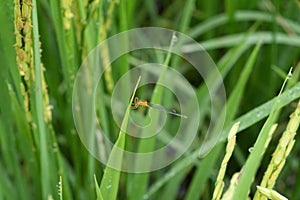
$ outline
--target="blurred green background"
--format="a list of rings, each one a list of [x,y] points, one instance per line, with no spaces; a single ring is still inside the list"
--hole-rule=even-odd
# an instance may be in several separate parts
[[[246,124],[238,134],[236,147],[225,176],[225,189],[232,175],[241,169],[261,129],[266,117],[270,112],[270,107],[259,107],[276,96],[291,66],[294,66],[293,75],[286,86],[292,90],[280,102],[285,106],[276,120],[279,124],[277,129],[256,174],[253,185],[250,190],[250,197],[254,197],[255,185],[259,184],[280,136],[284,130],[291,114],[297,105],[295,100],[299,98],[300,18],[300,2],[296,0],[287,1],[269,0],[238,1],[234,0],[218,1],[188,0],[184,1],[158,0],[139,1],[135,0],[37,0],[32,2],[28,0],[2,1],[0,3],[0,61],[0,144],[0,199],[102,199],[96,193],[98,185],[102,180],[105,167],[89,154],[77,135],[72,116],[72,91],[77,70],[90,51],[102,41],[120,32],[134,28],[152,26],[172,29],[186,34],[202,44],[218,67],[222,75],[228,99],[233,98],[229,102],[224,130],[227,134],[230,127],[237,118]],[[225,152],[223,141],[204,159],[199,159],[193,155],[202,139],[200,135],[210,122],[203,120],[200,125],[199,134],[188,153],[171,165],[158,171],[138,175],[123,173],[114,182],[116,191],[109,199],[211,199],[219,167]],[[103,101],[96,105],[107,134],[114,142],[118,136],[119,130],[112,117],[109,99],[113,89],[109,85],[118,81],[120,77],[136,64],[143,62],[142,58],[137,59],[134,54],[126,55],[113,64],[105,79],[101,84]],[[276,184],[276,190],[290,199],[300,199],[300,186],[299,155],[300,145],[297,141]],[[203,100],[209,95],[203,89],[203,80],[194,72],[192,67],[181,65],[180,61],[170,60],[193,86],[198,96],[200,106],[207,107]],[[141,88],[139,94],[150,99],[149,88]],[[173,126],[169,124],[164,130],[171,134]],[[135,149],[138,144],[130,143],[128,149]],[[260,47],[255,54],[254,47],[260,42]],[[178,119],[172,118],[172,122],[178,123]],[[94,183],[94,174],[99,183]],[[172,99],[166,105],[173,105]],[[250,71],[244,75],[247,67]],[[121,65],[121,70],[115,69]],[[239,118],[248,115],[249,118]]]

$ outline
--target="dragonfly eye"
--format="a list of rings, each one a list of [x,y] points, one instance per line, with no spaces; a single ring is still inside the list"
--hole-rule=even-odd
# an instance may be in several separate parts
[[[138,97],[135,97],[132,103],[131,102],[132,109],[137,109],[138,105]]]

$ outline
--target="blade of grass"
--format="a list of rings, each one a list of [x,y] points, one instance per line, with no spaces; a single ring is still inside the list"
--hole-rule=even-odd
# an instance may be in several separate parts
[[[73,22],[73,18],[70,19],[65,19],[62,4],[67,2],[57,1],[41,1],[39,3],[47,9],[51,16],[50,20],[51,26],[53,22],[53,32],[55,36],[55,40],[51,41],[52,43],[56,43],[57,53],[56,63],[59,67],[50,69],[55,77],[60,76],[57,81],[57,85],[51,86],[54,81],[49,81],[49,89],[52,89],[52,96],[57,102],[56,109],[57,115],[57,119],[63,126],[58,128],[64,134],[63,138],[68,141],[70,152],[70,156],[73,161],[78,164],[74,166],[75,170],[75,174],[79,174],[83,167],[81,164],[87,161],[82,162],[87,154],[82,154],[82,151],[78,147],[80,141],[75,133],[75,129],[73,123],[71,106],[73,82],[75,71],[81,58],[80,58],[78,46],[77,42],[76,42],[76,36],[80,36],[80,34],[76,34]],[[70,30],[66,30],[63,21],[67,20],[70,25]],[[59,153],[57,155],[58,169],[60,169],[61,161]],[[89,183],[82,183],[80,178],[78,178],[76,184],[79,185],[86,185]],[[63,179],[68,180],[63,173],[68,171],[63,170],[62,173]],[[64,192],[65,196],[69,196],[70,192]],[[47,69],[54,63],[45,63],[48,64]],[[50,55],[43,55],[43,61],[45,62],[45,57]],[[79,12],[83,11],[80,6],[78,6]],[[76,26],[77,30],[83,28],[80,26]],[[77,40],[80,44],[80,38],[77,38]],[[54,79],[50,75],[49,80]],[[68,186],[63,187],[68,190]],[[83,15],[85,13],[79,13]],[[78,16],[76,14],[74,18]],[[84,23],[84,20],[80,21]],[[73,1],[74,4],[77,3]],[[83,18],[85,17],[79,15]],[[61,71],[54,71],[59,70]]]
[[[157,13],[156,2],[152,1],[145,1],[145,4],[148,12],[146,13],[150,13],[150,19],[152,24],[157,24],[157,23],[159,19],[159,17]]]
[[[260,106],[252,110],[238,118],[231,123],[226,126],[222,132],[222,135],[216,147],[225,140],[228,136],[228,131],[233,124],[240,121],[239,129],[237,135],[241,131],[247,128],[261,120],[269,114],[276,99],[279,103],[279,108],[280,108],[290,103],[294,100],[300,97],[300,83],[297,83],[294,87],[282,93],[278,98],[274,98]],[[155,193],[159,189],[177,173],[197,160],[200,148],[178,162],[158,181],[153,184],[150,188],[145,195],[149,197]]]
[[[97,199],[95,200],[103,200],[103,198],[101,194],[100,188],[97,181],[96,175],[94,175],[94,182],[96,191],[96,195]]]
[[[207,156],[200,160],[198,164],[196,164],[197,168],[196,172],[194,173],[192,181],[189,186],[187,193],[184,199],[187,200],[198,200],[203,192],[206,186],[206,183],[211,174],[210,171],[212,171],[215,165],[215,164],[218,160],[220,153],[223,152],[223,145],[219,144],[218,143],[215,147]]]
[[[66,88],[67,86],[67,92],[68,96],[71,96],[72,92],[72,83],[70,80],[70,74],[68,70],[70,70],[73,66],[70,65],[73,63],[69,63],[68,60],[69,57],[67,53],[68,52],[67,43],[65,42],[66,38],[65,32],[63,28],[63,17],[61,13],[61,6],[59,1],[50,1],[49,3],[55,29],[56,36],[59,49],[58,49],[60,57],[61,65],[63,66],[62,69],[65,82],[64,81]],[[68,105],[71,105],[71,99],[69,99]]]
[[[242,42],[244,38],[245,33],[238,33],[240,34],[235,34],[223,36],[219,38],[216,38],[202,42],[201,44],[204,49],[209,50],[223,48],[235,46]],[[272,44],[274,37],[272,32],[271,32],[265,31],[267,32],[256,32],[251,34],[247,39],[246,44],[250,45],[257,44],[261,39],[263,44]],[[278,33],[277,32],[276,37],[277,44],[282,44],[292,46],[296,46],[294,47],[300,46],[300,37],[298,36],[290,36],[286,34],[282,33]],[[200,46],[191,44],[192,45],[184,45],[183,50],[184,53],[191,53],[196,51],[200,51],[203,49],[199,49],[199,47]]]
[[[225,108],[231,112],[227,112],[226,116],[225,125],[226,125],[233,120],[236,114],[236,113],[241,101],[241,98],[244,92],[246,83],[248,80],[253,67],[260,47],[260,43],[258,43],[252,52],[247,62],[245,67],[242,72],[237,82],[236,86],[230,96],[228,100]],[[202,176],[202,180],[193,180],[193,184],[195,184],[190,188],[196,188],[196,185],[200,186],[198,182],[204,182],[203,178]],[[190,191],[188,191],[189,196],[187,197],[192,200],[192,196]],[[210,170],[206,170],[205,173],[209,173]],[[199,196],[202,194],[198,194],[195,196]],[[197,174],[201,173],[197,171],[196,174]],[[200,167],[197,169],[202,170]],[[199,189],[197,192],[201,192]],[[227,66],[231,66],[229,65],[224,65]],[[213,168],[209,168],[207,169],[211,169]],[[225,66],[224,69],[226,69]],[[207,175],[206,178],[208,177]]]
[[[2,11],[0,15],[0,23],[1,25],[3,30],[0,35],[0,44],[1,42],[0,51],[0,60],[2,61],[2,65],[0,71],[0,76],[3,81],[2,86],[4,87],[6,84],[4,80],[8,80],[9,75],[12,77],[10,82],[12,83],[14,88],[18,91],[16,95],[17,95],[19,101],[23,101],[20,99],[22,99],[20,90],[20,79],[18,70],[16,62],[16,52],[14,48],[14,44],[16,43],[16,37],[14,33],[14,23],[13,19],[14,17],[14,13],[11,8],[15,7],[14,6],[14,2],[13,1],[5,2],[1,3],[0,4],[0,10]]]
[[[216,140],[215,138],[218,137],[220,132],[224,125],[226,126],[235,116],[239,105],[240,105],[241,98],[247,81],[254,65],[254,62],[257,56],[258,50],[260,45],[253,49],[253,51],[250,57],[247,61],[246,66],[243,71],[238,81],[238,83],[234,89],[232,94],[231,94],[229,99],[221,112],[218,117],[219,119],[212,132],[209,138],[205,138],[205,141],[200,152],[200,157],[205,156],[206,153],[211,149],[213,144],[210,144],[210,142]],[[206,88],[202,86],[199,91],[203,93],[200,96],[202,96],[202,107],[208,106],[210,97],[205,90]],[[246,43],[247,39],[252,32],[256,28],[255,24],[244,36],[241,46],[239,45],[236,49],[242,48]],[[223,66],[220,66],[221,71],[222,69],[223,74],[227,74],[226,71],[228,72],[228,67],[230,70],[231,66],[230,62],[225,62]],[[205,82],[208,83],[212,80],[216,80],[213,74],[209,76]],[[225,122],[222,121],[223,117],[219,117],[224,115],[224,120],[226,114],[227,116]],[[230,110],[229,114],[226,113],[226,110]],[[203,100],[203,96],[206,97]],[[206,94],[203,94],[204,91]],[[199,96],[199,92],[197,95]]]
[[[14,195],[17,199],[20,198],[29,199],[30,195],[29,194],[28,188],[22,186],[26,185],[27,177],[23,177],[21,169],[19,166],[19,161],[22,156],[18,153],[17,152],[18,143],[16,142],[18,139],[14,133],[10,135],[6,133],[13,133],[12,128],[14,124],[10,124],[9,122],[6,122],[7,117],[10,117],[10,119],[16,119],[10,111],[6,110],[3,111],[9,111],[1,116],[0,135],[1,145],[1,151],[6,152],[3,156],[3,160],[0,163],[5,164],[8,169],[7,171],[7,175],[3,176],[5,178],[4,179],[0,181],[1,183],[1,188],[12,187],[8,189],[10,190],[1,190],[3,191],[5,196],[10,196],[8,191],[12,190],[14,191],[17,187],[19,192]],[[7,177],[8,179],[10,174],[15,180],[15,182],[10,180],[6,180]],[[26,148],[25,147],[26,152],[28,152]],[[22,150],[24,150],[23,147]],[[16,192],[11,192],[14,193]]]
[[[121,128],[118,139],[117,140],[110,154],[107,165],[104,171],[100,186],[100,191],[103,198],[103,199],[108,200],[114,200],[117,198],[118,186],[119,188],[120,171],[116,169],[114,169],[110,167],[109,166],[111,162],[115,162],[116,163],[121,167],[122,161],[122,157],[123,155],[118,153],[117,148],[125,149],[125,141],[126,133],[129,116],[129,115],[131,108],[131,102],[133,102],[133,99],[141,78],[142,77],[139,77],[134,90],[132,96],[130,100],[122,123]]]
[[[182,14],[183,15],[179,15],[180,19],[179,31],[184,34],[187,30],[189,26],[192,16],[193,11],[195,6],[195,0],[188,0],[185,4]],[[177,56],[172,59],[172,65],[174,69],[178,70],[179,66],[180,57],[177,57]],[[165,96],[165,105],[170,106],[172,101],[172,94],[170,93],[166,93]],[[181,46],[183,45],[178,43],[182,42],[180,40],[177,44],[177,45]]]
[[[36,105],[35,106],[37,121],[37,127],[39,132],[40,140],[40,148],[41,154],[40,152],[41,175],[40,175],[42,187],[42,195],[43,199],[47,199],[51,192],[51,184],[49,170],[49,164],[50,166],[49,160],[48,145],[49,141],[47,141],[47,133],[45,124],[44,119],[44,107],[42,89],[43,88],[42,83],[42,77],[41,62],[40,57],[41,59],[39,44],[39,35],[38,24],[36,0],[33,0],[32,16],[33,30],[33,44],[34,60],[35,82],[35,101]]]
[[[231,22],[235,20],[234,15],[236,8],[236,3],[235,5],[234,0],[226,0],[225,3],[225,7],[226,13],[228,16],[229,21],[231,21]]]
[[[300,166],[299,164],[297,168],[296,183],[295,181],[294,187],[292,191],[291,196],[292,197],[296,199],[300,198],[300,190],[297,188],[300,188]]]
[[[180,24],[179,31],[183,33],[187,33],[186,32],[189,26],[192,16],[195,5],[195,0],[189,0],[185,2],[184,10],[183,10]]]
[[[195,6],[195,0],[188,0],[185,4],[182,14],[183,15],[179,15],[180,19],[179,31],[184,34],[187,30],[189,26],[192,16],[193,11]],[[172,59],[172,64],[173,68],[177,70],[179,67],[179,61],[181,60],[177,56]],[[164,101],[165,105],[170,106],[172,101],[172,94],[170,93],[166,93],[166,98],[165,96],[166,101],[165,102]],[[176,44],[180,46],[183,44]],[[181,42],[180,40],[179,43]]]
[[[190,166],[181,171],[172,178],[172,181],[171,181],[163,188],[161,193],[159,195],[161,200],[162,199],[176,199],[180,194],[180,187],[184,181],[184,180],[187,176],[190,170],[191,166]]]
[[[105,44],[107,43],[103,43],[103,47],[101,52],[100,50],[101,59],[103,66],[107,66],[104,73],[104,77],[106,88],[109,92],[111,94],[113,90],[114,84],[115,84],[112,75],[112,67],[110,61],[110,56],[109,47]],[[109,2],[107,11],[106,16],[107,16],[105,22],[104,19],[104,15],[101,15],[100,22],[101,29],[100,30],[100,42],[101,42],[107,39],[109,30],[111,29],[112,25],[113,16],[115,5],[119,3],[118,2],[117,0],[113,0]]]
[[[128,200],[142,199],[146,191],[147,186],[150,175],[150,173],[144,173],[142,174],[134,174],[131,178],[131,184],[129,188],[128,189]],[[173,34],[167,56],[164,62],[164,68],[154,89],[151,101],[154,104],[160,104],[162,100],[163,90],[164,88],[158,83],[163,83],[166,75],[167,69],[167,65],[168,67],[171,57],[171,51],[173,47],[175,40],[174,34]],[[152,137],[145,140],[141,140],[139,144],[138,145],[138,151],[136,152],[152,152],[155,146],[156,138]],[[158,113],[153,113],[157,115],[152,116],[152,123],[153,130],[157,130],[156,126],[158,125]],[[143,163],[144,166],[149,166],[150,168],[152,160],[147,160],[147,163]],[[136,161],[136,165],[140,164],[138,158]]]
[[[250,56],[237,82],[236,86],[233,91],[227,103],[227,109],[231,112],[227,112],[226,117],[225,123],[226,125],[233,120],[236,114],[241,101],[241,99],[245,90],[245,88],[246,84],[249,79],[252,69],[253,68],[259,51],[261,44],[261,42],[259,42],[255,47]]]
[[[207,31],[215,29],[219,26],[223,25],[229,22],[229,16],[225,13],[213,17],[194,27],[188,32],[189,36],[195,38],[201,35]],[[269,13],[259,11],[249,10],[239,10],[234,13],[234,19],[237,21],[253,21],[268,22],[272,23],[272,15]],[[293,21],[286,18],[284,18],[284,20],[290,28],[294,31],[298,33],[300,33],[300,27],[298,23]]]
[[[134,7],[134,2],[129,0],[123,0],[125,1],[120,1],[119,12],[120,27],[120,31],[124,31],[128,30],[131,23],[132,13],[129,13],[128,10],[129,8]],[[121,77],[127,72],[128,72],[130,68],[128,60],[129,54],[125,54],[119,58],[115,63],[115,67],[118,71],[116,79],[117,80]],[[128,45],[129,38],[123,40],[119,43],[120,47],[120,48],[128,50],[129,43]],[[120,92],[122,92],[129,91],[129,83],[124,83],[123,87],[125,88]],[[128,100],[126,99],[122,98],[127,96],[123,94],[122,93],[120,101],[125,102]],[[127,37],[127,36],[128,35],[124,36]]]
[[[248,45],[244,42],[242,42],[237,46],[232,48],[221,58],[217,64],[218,68],[219,69],[223,79],[225,79],[225,78],[232,68],[237,61],[243,54],[245,51],[249,49],[250,45]]]
[[[87,43],[87,52],[88,54],[88,49],[91,49],[99,43],[101,39],[100,40],[101,33],[100,35],[101,30],[100,25],[103,14],[102,10],[103,6],[103,1],[95,2],[97,1],[93,2],[89,5],[89,9],[87,10],[88,14],[89,15],[87,20],[88,22],[86,27],[86,31],[90,34],[95,34],[95,37],[84,37],[85,41],[89,41]],[[96,162],[95,158],[89,155],[88,154],[87,161],[87,175],[88,177],[92,177],[96,170],[96,167],[95,162]],[[94,61],[96,66],[100,66],[100,61],[97,56],[94,56],[93,59]],[[104,114],[105,110],[103,107],[103,104],[99,103],[101,108],[100,113]],[[106,117],[102,117],[103,121],[101,121],[104,127],[106,127]],[[100,90],[102,93],[103,87],[103,86],[100,82]],[[91,139],[90,144],[92,144],[93,137],[89,138]],[[91,145],[92,148],[96,148],[95,145]],[[86,183],[88,184],[91,182],[89,181]],[[92,132],[94,131],[96,130],[92,130]],[[98,51],[98,49],[95,50]],[[101,145],[103,144],[98,144]]]
[[[245,34],[243,39],[240,44],[234,47],[227,52],[220,60],[217,65],[221,75],[224,80],[225,78],[234,65],[241,56],[241,55],[251,46],[246,44],[247,38],[252,34],[256,27],[256,25],[255,25]],[[210,96],[208,93],[205,83],[203,83],[197,90],[197,96],[200,101],[200,107],[206,107],[209,103]],[[206,81],[205,82],[210,82],[214,83],[217,77],[213,75],[209,75]],[[203,121],[204,117],[208,114],[209,110],[208,109],[201,115],[202,117],[201,121]],[[202,122],[200,122],[201,126]]]
[[[20,195],[19,195],[15,192],[16,186],[13,186],[13,184],[8,176],[8,174],[6,172],[6,167],[2,166],[2,162],[0,165],[0,173],[2,181],[1,179],[0,184],[0,198],[3,199],[19,199],[20,197]],[[24,197],[25,199],[29,199],[28,197]],[[1,126],[0,128],[1,129]],[[1,131],[3,130],[0,130]]]
[[[63,200],[63,187],[62,178],[60,175],[58,185],[57,186],[58,192],[59,200]]]
[[[239,56],[236,56],[241,54],[238,54],[244,51],[241,51],[247,49],[248,45],[244,45],[244,43],[243,41],[240,45],[233,49],[225,55],[220,63],[220,69],[223,76],[224,77],[230,69],[232,67]],[[165,181],[160,181],[162,182],[155,183],[151,188],[150,190],[154,191],[163,185],[164,184],[159,184],[164,182]],[[210,159],[204,159],[203,162],[201,162],[200,166],[204,166],[212,164]],[[197,181],[204,180],[203,178],[209,176],[205,176],[198,180],[193,182],[194,186],[190,187],[191,188],[198,188],[199,186],[199,184],[197,184]],[[197,190],[197,192],[201,191],[200,192],[199,194],[192,192],[189,193],[192,194],[194,195],[191,195],[187,198],[191,198],[196,196],[200,196],[201,192],[203,190],[199,189],[201,190]],[[202,90],[200,90],[196,93],[199,94],[199,91],[201,91],[202,95],[197,95],[199,96],[202,98],[203,98],[205,90],[204,91],[202,86]],[[202,174],[198,172],[202,172],[201,167],[198,167],[197,171],[199,175],[200,174]],[[206,172],[209,169],[213,169],[212,167],[210,168],[205,167],[205,174],[210,174]],[[179,172],[179,171],[173,172],[175,171],[171,170],[171,174],[175,174]],[[170,176],[166,176],[169,177],[165,179],[171,179],[171,177]],[[246,40],[247,36],[247,34],[245,37]],[[151,194],[151,192],[147,193],[150,194]],[[204,182],[206,181],[201,181]]]
[[[23,109],[18,102],[15,94],[10,88],[8,92],[10,96],[10,100],[12,107],[15,109],[10,118],[15,122],[7,127],[14,126],[19,134],[16,137],[13,135],[8,136],[4,141],[10,141],[10,146],[7,147],[15,150],[19,149],[20,153],[16,153],[17,156],[10,155],[15,159],[16,165],[14,170],[14,174],[21,177],[17,177],[18,181],[17,182],[23,184],[21,185],[26,185],[27,178],[32,177],[33,182],[38,183],[32,187],[40,190],[39,178],[35,176],[38,171],[38,161],[36,157],[35,152],[36,147],[34,144],[33,138],[30,132],[30,127],[27,122],[26,115]],[[22,169],[18,167],[17,160],[21,159],[21,157],[24,161],[32,171],[30,171],[28,177],[24,177],[20,171]],[[22,193],[25,188],[21,186],[20,193],[20,198],[22,197],[26,198],[26,194]],[[27,194],[28,198],[31,195]],[[12,142],[16,140],[16,143]]]
[[[67,199],[73,199],[74,197],[72,195],[69,183],[66,181],[61,181],[64,180],[68,180],[69,173],[71,173],[71,170],[66,168],[66,163],[65,156],[64,158],[60,149],[59,145],[57,141],[57,137],[51,124],[48,124],[53,149],[52,156],[53,154],[53,158],[51,162],[54,164],[54,159],[55,161],[57,174],[59,175],[59,179],[58,183],[60,190],[60,194],[59,196],[61,200],[62,200],[63,196]]]
[[[270,114],[260,132],[252,150],[247,160],[245,165],[244,165],[242,173],[235,191],[234,192],[233,199],[236,200],[241,199],[245,199],[247,198],[249,189],[254,178],[256,172],[259,166],[261,160],[264,154],[266,147],[267,147],[270,140],[268,139],[271,128],[278,116],[280,109],[280,107],[278,103],[278,97],[280,97],[283,89],[288,79],[288,77],[287,77],[283,84],[283,85],[279,94],[275,99],[275,101],[270,112]]]
[[[239,132],[244,130],[269,115],[275,102],[278,101],[277,105],[280,109],[281,108],[290,103],[296,99],[300,97],[300,83],[298,83],[290,89],[284,92],[277,98],[276,97],[261,105],[255,108],[243,115],[238,118],[232,122],[231,121],[230,125],[225,127],[221,135],[220,141],[224,141],[227,137],[229,126],[232,125],[237,122],[240,121]]]
[[[0,182],[3,199],[30,199],[33,192],[38,197],[40,197],[37,191],[40,191],[38,174],[37,161],[34,152],[34,147],[30,131],[29,124],[27,122],[24,106],[24,99],[21,90],[21,79],[18,66],[22,64],[17,65],[16,58],[22,58],[24,51],[24,43],[22,44],[15,45],[17,39],[20,39],[22,30],[25,30],[24,21],[20,22],[22,15],[30,16],[30,20],[27,21],[26,26],[30,23],[31,26],[31,9],[25,11],[21,13],[21,9],[14,1],[0,3],[1,16],[0,22],[2,26],[3,30],[0,36],[0,41],[1,45],[0,50],[0,59],[4,62],[0,70],[0,91],[1,95],[0,106],[0,126],[1,156],[2,157],[1,168],[5,174],[2,174],[4,179]],[[32,40],[27,36],[31,35],[31,27],[27,35],[23,35],[28,40]],[[24,176],[24,170],[27,166],[30,170]],[[21,54],[16,57],[16,51]],[[25,3],[28,9],[28,2],[24,2]],[[29,179],[33,182],[29,185]],[[22,161],[22,166],[19,162]]]

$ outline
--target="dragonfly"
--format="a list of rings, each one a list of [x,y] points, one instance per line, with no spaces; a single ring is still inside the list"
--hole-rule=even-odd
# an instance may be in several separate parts
[[[160,105],[155,104],[151,104],[151,103],[147,101],[141,100],[137,97],[135,97],[133,102],[132,103],[132,108],[135,109],[136,109],[140,106],[148,107],[149,108],[153,108],[170,114],[180,117],[185,118],[189,118],[185,115],[177,113],[174,109],[170,110],[171,109],[166,109],[166,108]]]

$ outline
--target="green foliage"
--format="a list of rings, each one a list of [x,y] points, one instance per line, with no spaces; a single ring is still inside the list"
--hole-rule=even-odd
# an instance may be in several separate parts
[[[234,173],[243,169],[233,193],[235,199],[253,197],[257,188],[268,194],[279,194],[292,199],[300,199],[299,187],[300,183],[299,144],[296,138],[292,145],[289,157],[285,156],[282,173],[277,179],[274,188],[264,188],[259,186],[273,151],[278,145],[278,141],[300,94],[299,72],[300,40],[299,4],[295,1],[284,2],[258,1],[204,1],[196,0],[178,1],[94,0],[90,1],[74,0],[53,1],[49,0],[0,1],[0,58],[1,62],[0,75],[0,199],[165,199],[212,199],[218,172],[225,150],[225,142],[233,124],[239,122],[236,145],[224,176],[224,192],[229,186],[229,181]],[[88,152],[78,136],[73,120],[72,111],[72,94],[76,73],[87,56],[100,42],[122,31],[145,26],[158,26],[176,30],[188,35],[200,43],[208,52],[217,65],[225,84],[227,100],[225,108],[220,115],[227,113],[225,123],[218,143],[204,158],[198,158],[201,149],[202,133],[207,130],[210,116],[210,96],[201,77],[195,74],[192,68],[177,56],[170,53],[160,53],[141,56],[136,52],[125,55],[112,63],[103,62],[109,66],[104,73],[104,80],[100,81],[97,89],[96,114],[105,135],[119,148],[139,152],[153,151],[159,145],[165,145],[174,137],[173,133],[181,119],[177,117],[170,117],[169,121],[163,129],[163,134],[155,138],[139,141],[125,136],[131,101],[123,99],[129,105],[122,128],[117,127],[111,109],[110,99],[113,93],[114,84],[130,69],[141,63],[147,63],[151,60],[172,67],[183,74],[192,85],[197,96],[202,116],[199,122],[198,134],[190,148],[176,161],[163,169],[152,172],[137,174],[121,172],[103,165]],[[158,86],[140,87],[136,93],[143,99],[151,99],[151,103],[162,104],[171,107],[178,104],[164,87]],[[286,74],[292,65],[294,67],[293,74],[281,95],[277,96]],[[148,114],[145,118],[139,110],[129,114],[140,123],[148,122]],[[200,50],[198,46],[185,45],[185,51],[192,54]],[[109,159],[118,159],[121,165],[123,155],[114,155],[113,149]],[[273,123],[278,123],[278,127],[271,138],[269,133]],[[100,52],[102,57],[109,58],[110,48]],[[129,84],[123,86],[124,92],[131,89]],[[153,116],[153,120],[158,127],[158,116]],[[117,44],[122,48],[126,48],[128,43]],[[162,72],[159,82],[165,78]],[[209,81],[215,81],[212,75]],[[254,147],[249,154],[249,147]]]

